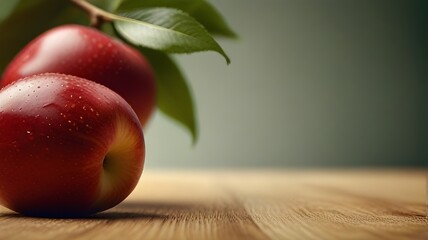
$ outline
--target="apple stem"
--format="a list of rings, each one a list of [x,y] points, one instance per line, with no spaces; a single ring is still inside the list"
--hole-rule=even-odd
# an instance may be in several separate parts
[[[108,13],[101,9],[91,4],[84,0],[71,0],[75,5],[83,10],[89,14],[90,22],[90,26],[94,27],[99,29],[104,22],[110,21],[113,20],[109,17],[109,13]]]
[[[90,26],[91,26],[95,28],[100,29],[101,26],[104,21],[103,22],[103,18],[101,18],[101,17],[94,14],[91,14],[90,17]]]

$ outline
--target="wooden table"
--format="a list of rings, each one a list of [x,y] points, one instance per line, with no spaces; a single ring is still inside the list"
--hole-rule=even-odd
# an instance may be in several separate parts
[[[290,171],[284,170],[244,171],[160,171],[147,170],[143,175],[139,185],[128,199],[118,206],[106,212],[84,219],[41,219],[24,217],[0,207],[0,239],[159,239],[163,240],[178,239],[336,239],[428,239],[428,220],[426,216],[426,189],[425,170],[344,170]]]

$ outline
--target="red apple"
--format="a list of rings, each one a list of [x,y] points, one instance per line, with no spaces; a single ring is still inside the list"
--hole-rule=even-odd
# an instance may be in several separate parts
[[[6,207],[22,214],[36,216],[54,216],[65,217],[87,215],[108,209],[119,203],[129,195],[136,185],[142,172],[145,154],[144,139],[141,126],[135,113],[125,100],[109,89],[97,83],[73,76],[51,73],[28,77],[2,89],[0,95],[0,203]]]
[[[146,124],[155,106],[155,84],[153,72],[145,58],[135,49],[102,33],[95,29],[78,25],[66,25],[52,29],[41,35],[26,46],[13,60],[5,70],[0,88],[23,77],[47,72],[69,74],[91,80],[106,86],[122,96],[132,107],[137,114],[142,125]]]

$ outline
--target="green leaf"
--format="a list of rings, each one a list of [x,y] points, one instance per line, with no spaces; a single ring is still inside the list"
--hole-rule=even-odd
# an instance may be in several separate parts
[[[147,58],[151,64],[154,70],[157,84],[157,102],[159,110],[165,114],[178,122],[188,129],[192,135],[193,143],[197,142],[197,124],[192,96],[185,79],[174,61],[167,55],[161,52],[147,49],[141,49],[142,52]]]
[[[179,9],[186,12],[193,17],[199,22],[204,25],[207,30],[213,34],[219,35],[227,37],[236,37],[236,35],[232,29],[228,25],[224,19],[221,15],[211,4],[204,0],[123,0],[122,4],[119,6],[118,11],[130,11],[144,8],[161,7],[174,8]]]
[[[119,34],[132,44],[163,51],[170,53],[187,53],[212,50],[217,52],[224,56],[229,65],[230,60],[218,43],[213,39],[203,26],[187,14],[180,10],[165,8],[150,8],[131,12],[123,13],[120,16],[112,14],[110,17],[114,19],[114,24],[115,28]]]
[[[0,74],[7,65],[18,52],[30,41],[43,32],[55,26],[67,23],[82,23],[86,18],[84,13],[72,5],[70,1],[46,0],[28,1],[20,1],[18,5],[15,6],[14,10],[4,21],[0,23],[0,44],[1,48],[0,61]]]
[[[0,14],[0,22],[7,18],[12,12],[15,8],[19,2],[21,0],[10,0],[6,1],[2,1],[1,3]]]

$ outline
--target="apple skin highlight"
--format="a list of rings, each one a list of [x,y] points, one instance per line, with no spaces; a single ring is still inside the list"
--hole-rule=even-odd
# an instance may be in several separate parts
[[[152,69],[145,57],[137,50],[93,28],[77,25],[64,25],[52,29],[42,34],[25,46],[10,63],[5,70],[0,84],[0,88],[24,77],[44,73],[61,73],[81,77],[101,84],[111,89],[120,95],[129,103],[136,113],[142,125],[145,126],[156,106],[156,85]]]
[[[0,91],[0,202],[3,206],[25,215],[48,217],[69,217],[84,216],[108,209],[123,201],[132,191],[140,178],[143,169],[145,153],[144,136],[137,116],[127,102],[117,94],[102,85],[74,76],[47,73],[29,77],[7,86]]]

